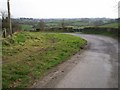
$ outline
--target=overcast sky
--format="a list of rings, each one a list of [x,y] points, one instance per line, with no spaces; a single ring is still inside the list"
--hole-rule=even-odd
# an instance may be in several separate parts
[[[41,18],[95,18],[100,17],[100,18],[104,17],[111,18],[117,18],[118,16],[118,3],[120,0],[10,0],[11,7],[11,11],[12,17],[16,18],[17,17]],[[6,10],[7,6],[6,4],[7,0],[0,0],[0,10]]]

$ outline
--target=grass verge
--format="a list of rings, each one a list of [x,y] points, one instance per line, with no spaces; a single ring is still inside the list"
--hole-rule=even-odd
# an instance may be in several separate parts
[[[118,28],[118,27],[120,24],[120,23],[109,23],[111,24],[107,24],[99,26],[99,27],[108,28]]]
[[[115,39],[116,39],[120,38],[120,37],[117,37],[119,36],[110,32],[102,32],[98,33],[100,32],[95,33],[97,32],[93,32],[89,31],[91,32],[84,32],[84,34],[90,34],[97,35],[101,35],[111,37]]]
[[[2,79],[3,88],[21,88],[28,87],[34,83],[37,79],[39,79],[50,69],[66,60],[81,49],[79,48],[87,43],[87,41],[79,37],[70,35],[55,33],[49,33],[31,32],[21,32],[16,34],[11,38],[9,38],[9,37],[3,40],[3,56]]]
[[[84,28],[81,32],[86,34],[90,34],[101,35],[108,36],[116,39],[120,38],[118,34],[119,30],[116,28],[110,28],[96,27],[87,27],[89,28]]]

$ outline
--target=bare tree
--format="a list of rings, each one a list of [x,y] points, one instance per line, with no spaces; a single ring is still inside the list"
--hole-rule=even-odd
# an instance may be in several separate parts
[[[61,23],[62,28],[64,31],[65,27],[65,20],[63,19]]]
[[[44,31],[45,29],[45,24],[43,19],[41,19],[37,26],[37,27],[39,30],[37,31]]]
[[[8,24],[7,18],[8,16],[6,11],[1,11],[0,14],[2,17],[2,36],[5,38],[7,34]]]
[[[3,19],[4,19],[8,16],[7,11],[2,11],[1,10],[0,15],[2,18]]]

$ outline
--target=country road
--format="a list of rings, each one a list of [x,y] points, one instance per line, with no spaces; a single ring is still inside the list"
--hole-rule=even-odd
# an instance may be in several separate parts
[[[79,34],[71,34],[74,35],[79,36],[87,40],[88,42],[87,48],[80,53],[77,54],[70,59],[72,60],[69,60],[57,67],[57,68],[58,69],[52,70],[56,72],[52,72],[47,76],[45,77],[40,81],[36,84],[32,86],[35,88],[118,88],[118,44],[117,40],[104,36],[91,35]],[[73,66],[71,63],[72,61],[74,64]],[[52,77],[51,79],[49,78]]]

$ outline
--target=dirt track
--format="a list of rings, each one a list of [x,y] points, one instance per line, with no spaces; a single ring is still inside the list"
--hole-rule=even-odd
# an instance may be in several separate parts
[[[51,71],[49,72],[50,73],[31,87],[38,88],[117,88],[118,86],[118,42],[115,40],[111,38],[103,36],[92,35],[76,34],[72,34],[78,36],[79,36],[87,40],[88,42],[87,48],[81,52],[80,52],[75,55],[69,60],[63,63],[56,67]]]

